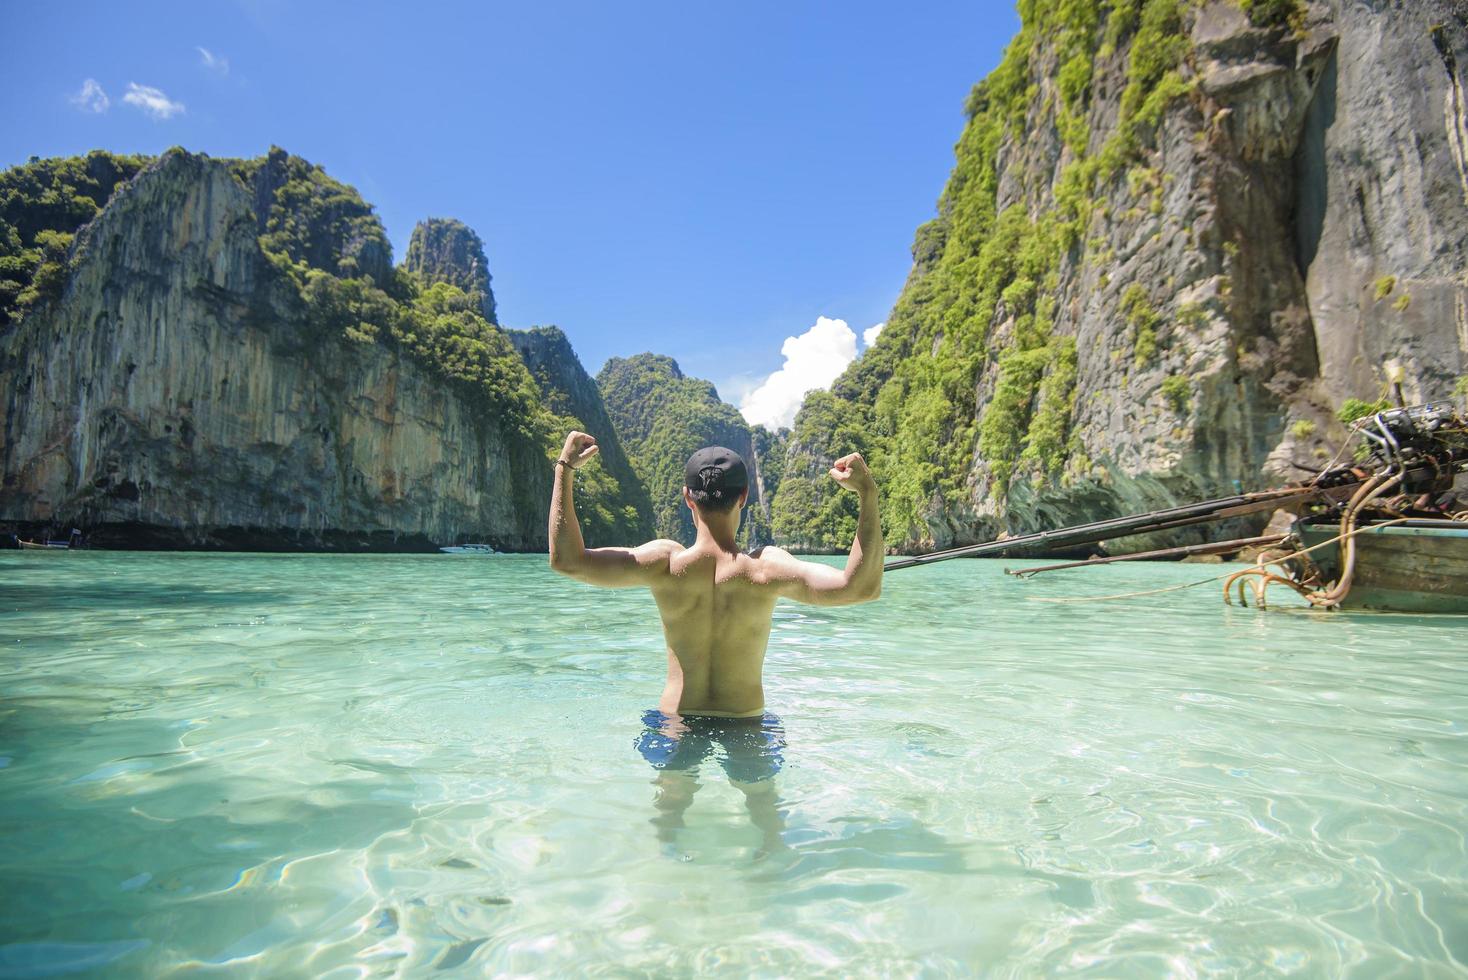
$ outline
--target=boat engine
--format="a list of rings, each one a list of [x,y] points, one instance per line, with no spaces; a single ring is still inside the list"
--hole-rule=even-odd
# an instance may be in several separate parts
[[[1370,448],[1371,456],[1380,462],[1401,467],[1409,467],[1432,462],[1448,470],[1468,466],[1468,421],[1449,404],[1431,403],[1409,408],[1400,408],[1374,414],[1357,430]]]
[[[1449,403],[1431,403],[1375,413],[1352,423],[1352,436],[1359,436],[1355,463],[1321,472],[1312,483],[1321,488],[1355,489],[1348,501],[1337,500],[1297,519],[1283,545],[1261,552],[1254,567],[1230,575],[1223,586],[1226,602],[1235,588],[1241,603],[1247,603],[1245,587],[1252,589],[1256,606],[1262,607],[1270,584],[1285,584],[1317,607],[1338,608],[1352,591],[1357,551],[1356,535],[1402,523],[1433,529],[1468,521],[1468,511],[1453,493],[1457,476],[1468,469],[1468,419]],[[1333,551],[1310,555],[1332,545]]]

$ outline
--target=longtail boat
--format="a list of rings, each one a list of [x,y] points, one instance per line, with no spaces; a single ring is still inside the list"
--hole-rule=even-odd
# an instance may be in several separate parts
[[[1468,613],[1468,522],[1437,519],[1411,519],[1379,528],[1369,524],[1355,539],[1356,554],[1353,581],[1339,604],[1339,608],[1431,613]],[[1295,522],[1294,533],[1303,549],[1326,543],[1341,534],[1338,521],[1312,517]],[[1343,559],[1341,543],[1337,542],[1310,554],[1319,572],[1319,581],[1332,582],[1341,580]]]
[[[82,547],[82,532],[78,528],[73,528],[69,538],[65,540],[57,539],[45,539],[38,541],[31,541],[12,536],[22,550],[70,550]]]
[[[1245,589],[1252,589],[1256,606],[1263,607],[1268,586],[1278,583],[1295,591],[1318,609],[1363,609],[1415,613],[1468,613],[1468,508],[1454,495],[1457,475],[1468,470],[1468,420],[1447,403],[1381,411],[1360,420],[1353,427],[1359,463],[1351,469],[1362,481],[1348,501],[1298,516],[1281,548],[1260,553],[1255,566],[1229,576],[1223,587],[1226,602],[1235,593],[1246,603]]]
[[[1379,411],[1350,423],[1350,438],[1336,459],[1353,449],[1354,463],[1326,468],[1306,482],[1074,526],[1046,530],[886,562],[885,570],[900,570],[957,558],[1037,555],[1143,533],[1158,532],[1276,511],[1296,516],[1290,531],[1210,544],[1195,545],[1005,571],[1020,577],[1113,562],[1227,553],[1264,546],[1253,565],[1223,577],[1224,598],[1248,604],[1247,590],[1252,590],[1254,606],[1264,607],[1269,585],[1285,585],[1319,608],[1381,610],[1420,613],[1468,613],[1468,503],[1454,495],[1458,475],[1468,472],[1468,418],[1447,402]]]

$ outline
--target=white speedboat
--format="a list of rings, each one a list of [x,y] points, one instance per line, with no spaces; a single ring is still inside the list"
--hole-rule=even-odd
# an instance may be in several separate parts
[[[467,543],[462,545],[441,547],[439,550],[444,553],[449,554],[490,555],[497,554],[492,546],[482,543]]]

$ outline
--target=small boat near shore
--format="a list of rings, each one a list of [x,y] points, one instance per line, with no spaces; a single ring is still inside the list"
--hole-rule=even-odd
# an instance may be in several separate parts
[[[79,549],[82,545],[82,533],[79,529],[73,528],[70,536],[67,540],[55,539],[45,539],[38,541],[22,539],[17,535],[11,535],[21,550],[57,551]]]
[[[442,553],[458,555],[493,555],[497,553],[491,545],[482,543],[467,543],[462,545],[444,546],[439,549]]]

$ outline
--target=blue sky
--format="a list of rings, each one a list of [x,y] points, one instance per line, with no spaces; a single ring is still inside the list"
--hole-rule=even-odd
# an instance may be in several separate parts
[[[909,269],[911,234],[929,216],[951,165],[967,90],[995,65],[1018,24],[1011,0],[903,5],[872,3],[323,3],[244,0],[235,3],[7,4],[6,56],[0,64],[0,166],[95,148],[154,153],[175,145],[220,156],[256,156],[276,143],[356,186],[381,214],[400,260],[415,221],[426,216],[458,216],[483,236],[505,325],[559,324],[593,373],[607,357],[651,350],[675,356],[689,373],[713,379],[730,400],[781,366],[784,338],[804,334],[822,317],[845,320],[855,334],[884,319]],[[88,78],[107,96],[105,112],[74,102]]]

